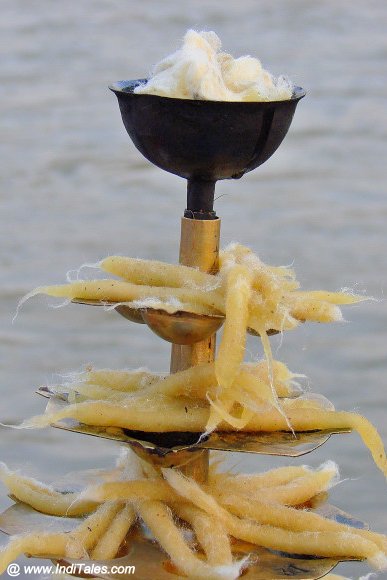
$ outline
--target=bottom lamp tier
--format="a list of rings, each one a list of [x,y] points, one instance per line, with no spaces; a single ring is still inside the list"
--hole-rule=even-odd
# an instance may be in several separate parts
[[[112,580],[127,578],[131,573],[137,580],[148,580],[153,577],[162,580],[172,580],[185,577],[172,562],[164,551],[158,545],[145,525],[136,524],[129,532],[122,544],[116,558],[112,560],[85,560],[60,558],[49,552],[38,557],[54,560],[58,571],[65,571],[76,577],[101,578]],[[253,544],[233,539],[232,544],[232,553],[235,560],[248,559],[241,571],[241,578],[255,580],[284,580],[290,578],[302,580],[311,580],[321,578],[330,572],[338,564],[340,560],[309,555],[292,554],[260,547]],[[13,535],[29,532],[49,531],[53,533],[58,532],[71,532],[82,520],[78,518],[64,518],[43,514],[22,503],[16,503],[0,515],[0,528],[3,533]],[[349,526],[366,529],[367,525],[332,505],[324,504],[313,510],[323,516]],[[184,535],[187,542],[194,549],[198,548],[192,532],[186,531]],[[340,561],[356,560],[352,558],[341,558]]]
[[[0,573],[22,555],[53,560],[57,565],[56,571],[76,576],[95,577],[109,579],[126,578],[133,573],[139,580],[186,578],[212,580],[234,580],[240,577],[261,580],[283,580],[290,577],[306,580],[321,578],[342,561],[366,560],[377,569],[386,568],[386,536],[369,531],[364,523],[327,503],[328,491],[339,479],[338,467],[330,461],[315,469],[305,466],[282,467],[256,474],[235,474],[219,469],[219,462],[211,463],[207,481],[199,483],[176,469],[160,468],[143,461],[124,447],[114,468],[107,470],[90,470],[72,473],[49,485],[8,469],[3,463],[0,467],[0,476],[15,503],[0,515],[0,530],[11,538],[0,552]]]

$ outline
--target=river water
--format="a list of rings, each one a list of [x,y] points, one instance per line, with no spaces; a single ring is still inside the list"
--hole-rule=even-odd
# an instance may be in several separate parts
[[[90,0],[54,3],[47,0],[3,0],[1,24],[1,160],[1,252],[0,325],[1,421],[12,424],[43,410],[44,403],[33,390],[87,364],[113,368],[147,366],[155,370],[168,370],[169,346],[141,326],[131,325],[114,313],[78,306],[52,310],[44,297],[28,301],[12,326],[11,321],[19,298],[38,285],[65,281],[66,271],[113,253],[176,262],[180,219],[185,203],[185,182],[152,166],[137,152],[124,131],[114,96],[106,89],[111,80],[144,77],[156,61],[176,48],[187,28],[214,29],[223,40],[224,49],[235,55],[248,54],[261,57],[264,66],[276,74],[284,73],[307,90],[283,145],[265,165],[238,181],[218,183],[216,209],[222,220],[222,243],[237,240],[254,248],[264,261],[274,264],[293,264],[304,288],[338,289],[348,286],[378,299],[345,310],[346,323],[328,326],[307,324],[273,344],[278,358],[309,377],[310,387],[330,398],[338,409],[358,410],[375,424],[387,444],[386,401],[387,348],[386,257],[387,181],[386,150],[387,125],[386,110],[387,85],[383,70],[387,55],[387,10],[384,0],[307,1],[201,0],[186,4],[173,0],[139,2]],[[330,458],[339,463],[343,481],[332,493],[333,502],[386,533],[386,484],[357,435],[335,436],[317,452],[300,459],[237,455],[227,461],[238,469],[252,472],[280,465],[306,463],[315,466]],[[37,476],[53,478],[71,470],[109,465],[118,450],[113,443],[54,430],[22,431],[1,429],[0,459]],[[336,570],[355,579],[368,571],[367,565],[347,563]],[[260,355],[259,341],[249,340],[249,356]],[[2,508],[10,503],[3,492],[0,502]]]

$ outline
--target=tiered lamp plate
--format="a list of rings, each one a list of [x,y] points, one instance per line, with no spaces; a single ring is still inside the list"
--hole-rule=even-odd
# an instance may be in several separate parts
[[[226,316],[217,314],[207,315],[201,315],[189,312],[181,311],[170,313],[165,310],[152,308],[137,308],[125,303],[114,303],[106,301],[89,300],[81,299],[73,299],[72,303],[94,306],[100,306],[114,310],[129,321],[142,324],[147,324],[152,331],[161,338],[174,344],[185,345],[194,344],[203,340],[212,335],[220,329],[224,322]],[[279,334],[277,330],[268,330],[267,335]],[[248,333],[256,336],[258,334],[252,329],[248,328]]]
[[[71,419],[66,419],[53,423],[53,427],[88,435],[114,440],[129,445],[142,456],[166,466],[175,466],[187,462],[191,453],[201,449],[228,451],[294,457],[302,456],[316,449],[325,443],[333,434],[350,432],[344,429],[319,430],[293,433],[282,431],[272,433],[260,432],[215,432],[201,439],[201,433],[181,432],[156,433],[141,431],[136,431],[115,427],[106,427],[87,425]],[[56,412],[69,404],[67,393],[62,393],[58,395],[47,387],[42,387],[36,392],[49,399],[46,409],[47,414]]]
[[[284,580],[290,578],[302,580],[313,578],[320,578],[329,572],[338,564],[338,560],[305,555],[297,555],[274,551],[236,540],[233,544],[233,553],[235,558],[240,559],[248,555],[250,564],[247,569],[243,572],[242,577],[250,580]],[[153,577],[162,580],[176,580],[179,574],[167,557],[154,542],[144,526],[136,526],[128,535],[121,547],[119,557],[109,561],[93,561],[97,565],[106,566],[109,571],[112,566],[135,566],[135,578],[141,580],[148,580]],[[0,529],[4,534],[13,535],[34,531],[69,532],[75,528],[80,522],[80,518],[66,518],[46,515],[36,511],[25,503],[16,503],[0,514]],[[367,525],[333,506],[328,504],[323,504],[314,510],[320,514],[353,527],[367,529]],[[58,561],[53,554],[48,553],[46,557],[66,566],[80,564],[85,565],[85,560],[80,561],[74,560]],[[111,580],[127,578],[127,576],[107,573],[97,577]],[[79,567],[80,575],[83,568]],[[65,492],[71,491],[67,487]],[[78,575],[76,570],[73,574]],[[193,539],[187,536],[188,540]]]

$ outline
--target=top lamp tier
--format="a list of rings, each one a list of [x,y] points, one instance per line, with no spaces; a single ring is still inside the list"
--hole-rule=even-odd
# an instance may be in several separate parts
[[[276,151],[288,131],[298,102],[305,94],[302,88],[296,87],[290,100],[267,102],[231,102],[181,99],[134,93],[134,88],[146,80],[139,80],[118,81],[109,87],[117,96],[124,125],[129,135],[140,152],[155,165],[169,172],[180,176],[188,180],[188,208],[197,211],[207,211],[212,209],[214,185],[217,180],[238,178],[262,164]]]

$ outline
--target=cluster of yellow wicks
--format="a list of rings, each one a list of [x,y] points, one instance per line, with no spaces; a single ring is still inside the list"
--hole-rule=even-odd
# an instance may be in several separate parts
[[[69,404],[60,410],[25,421],[21,427],[40,427],[70,417],[86,424],[154,432],[187,431],[208,434],[213,431],[307,431],[319,429],[356,429],[370,450],[377,465],[387,476],[387,463],[383,444],[375,428],[364,418],[353,413],[336,412],[326,399],[297,393],[294,374],[272,356],[268,333],[292,329],[303,321],[328,322],[342,320],[340,305],[359,302],[365,298],[343,292],[301,291],[293,271],[289,268],[268,266],[247,248],[234,243],[220,253],[220,271],[215,277],[187,267],[121,257],[111,257],[101,261],[98,267],[122,279],[76,281],[62,286],[44,286],[33,291],[70,299],[98,300],[112,304],[125,303],[134,308],[157,308],[168,312],[185,311],[197,314],[225,316],[224,330],[215,363],[201,365],[166,377],[145,371],[88,370],[70,383],[53,387],[54,392],[67,394]],[[233,561],[230,538],[277,550],[341,559],[351,557],[366,559],[378,570],[386,566],[386,537],[366,531],[353,529],[298,507],[328,487],[336,471],[331,465],[314,472],[305,468],[285,468],[254,476],[230,476],[211,470],[209,482],[201,486],[175,470],[165,469],[159,472],[141,463],[141,477],[125,479],[125,468],[118,480],[87,489],[81,494],[60,494],[53,489],[3,469],[3,480],[15,497],[46,513],[70,516],[89,514],[72,533],[48,535],[34,534],[12,539],[2,556],[2,567],[22,552],[37,555],[52,555],[71,558],[87,557],[102,559],[113,558],[137,516],[146,524],[179,571],[191,578],[236,578],[247,561]],[[243,363],[247,331],[260,335],[266,360],[253,363]],[[188,544],[175,518],[191,526],[199,547],[198,553]]]
[[[110,304],[125,303],[137,308],[161,308],[170,312],[180,310],[208,315],[225,314],[225,324],[215,363],[200,365],[166,378],[156,374],[134,371],[117,371],[93,372],[70,384],[55,389],[71,391],[73,403],[57,411],[25,421],[21,427],[42,427],[62,419],[71,418],[88,425],[123,428],[151,432],[182,431],[208,434],[215,430],[228,431],[240,430],[249,432],[300,431],[346,429],[358,431],[371,452],[378,467],[387,475],[387,463],[383,444],[375,428],[364,418],[354,413],[338,412],[322,398],[303,396],[294,397],[293,383],[296,376],[281,363],[273,360],[268,332],[293,329],[303,321],[328,322],[343,320],[339,305],[357,303],[365,297],[342,292],[300,291],[294,272],[290,268],[266,266],[249,248],[234,243],[220,253],[219,273],[213,276],[185,266],[123,257],[109,257],[98,263],[99,268],[122,279],[76,281],[65,285],[40,287],[33,292],[60,297],[105,301]],[[266,360],[257,363],[243,364],[248,328],[260,336]]]
[[[311,499],[327,490],[338,481],[337,466],[330,461],[314,471],[305,466],[279,468],[255,475],[222,473],[217,464],[211,466],[208,481],[201,485],[174,469],[157,470],[126,451],[114,469],[99,476],[97,481],[79,492],[62,493],[49,486],[1,466],[0,475],[3,482],[14,497],[41,512],[57,516],[82,518],[73,531],[65,533],[33,532],[12,538],[0,554],[0,573],[22,553],[58,558],[108,560],[116,556],[122,543],[132,527],[143,521],[179,572],[193,579],[235,579],[249,563],[249,553],[254,552],[254,545],[295,554],[307,554],[335,559],[367,559],[374,568],[381,569],[386,566],[387,540],[385,536],[367,530],[354,528],[323,517],[306,508]]]

